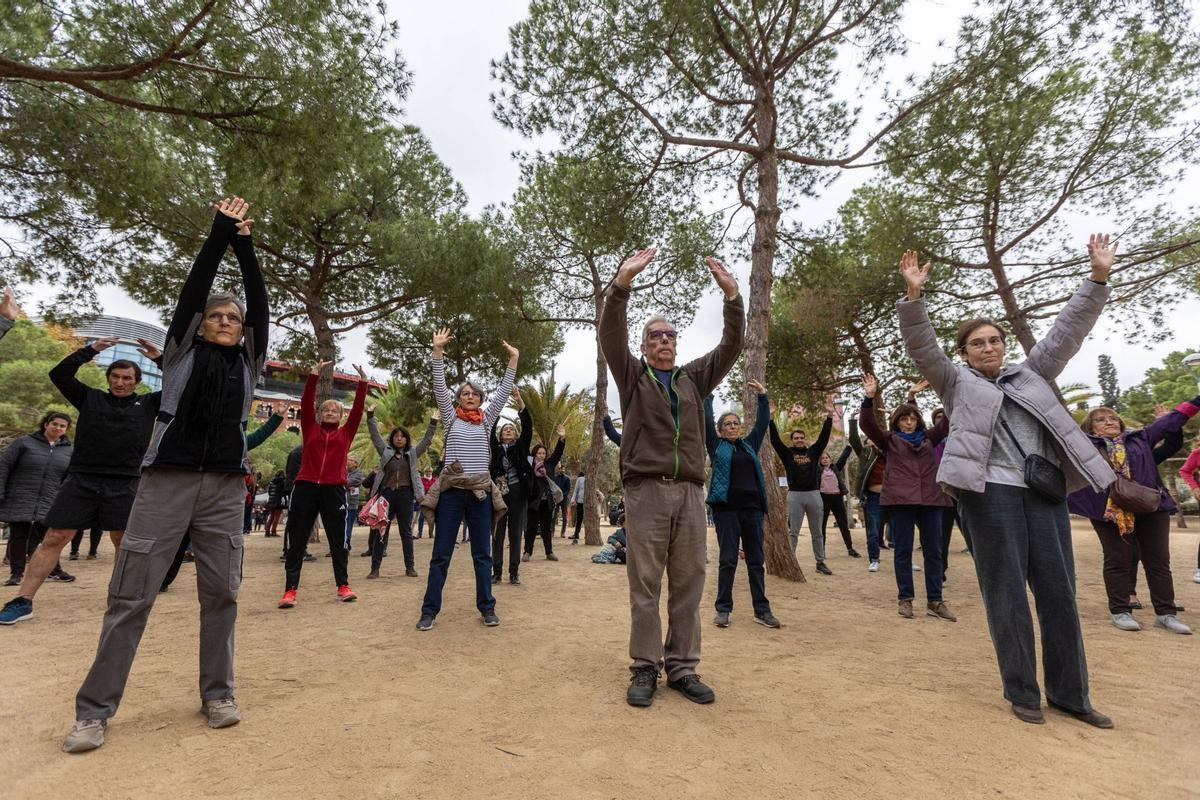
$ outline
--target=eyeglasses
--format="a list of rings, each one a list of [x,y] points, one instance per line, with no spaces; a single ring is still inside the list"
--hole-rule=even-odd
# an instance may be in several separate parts
[[[729,420],[722,423],[722,427],[741,427],[741,422],[736,420]]]
[[[973,339],[967,342],[967,348],[973,350],[980,350],[985,348],[985,346],[990,346],[994,348],[1002,348],[1004,344],[1004,340],[998,336],[994,336],[987,339]]]
[[[227,320],[230,324],[239,325],[243,324],[240,316],[234,313],[211,312],[205,315],[206,321],[217,324]]]
[[[676,341],[678,337],[677,331],[673,330],[652,330],[647,335],[647,339],[654,341],[664,340],[671,341]]]

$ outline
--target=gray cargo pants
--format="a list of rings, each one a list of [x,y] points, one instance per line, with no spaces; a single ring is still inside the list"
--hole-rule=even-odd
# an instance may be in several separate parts
[[[790,540],[793,551],[797,550],[799,533],[803,520],[807,517],[812,543],[812,550],[817,563],[825,561],[824,515],[823,501],[819,490],[801,492],[797,491],[788,491],[787,496]]]
[[[704,589],[707,533],[703,486],[689,482],[637,478],[625,481],[626,530],[628,545],[627,575],[629,582],[631,612],[630,655],[633,661],[631,669],[650,665],[660,671],[665,667],[669,681],[695,673],[701,654],[700,603]],[[668,578],[668,626],[664,645],[659,606],[664,570]]]
[[[237,612],[237,596],[242,574],[245,483],[242,475],[153,468],[144,471],[113,571],[95,660],[76,696],[76,719],[107,719],[116,713],[149,615],[160,586],[184,534],[190,532],[196,567],[200,610],[199,688],[202,701],[233,697],[234,632]]]

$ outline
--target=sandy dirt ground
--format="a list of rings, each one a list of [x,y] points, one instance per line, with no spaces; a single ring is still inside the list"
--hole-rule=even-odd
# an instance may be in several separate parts
[[[197,611],[193,568],[186,564],[172,591],[158,598],[119,713],[110,723],[104,748],[72,757],[58,749],[73,719],[73,697],[94,653],[113,556],[106,540],[99,560],[70,562],[78,582],[44,587],[33,620],[1,631],[0,797],[507,798],[984,798],[1200,798],[1200,635],[1185,638],[1154,628],[1151,609],[1136,613],[1146,630],[1132,635],[1113,629],[1105,607],[1098,544],[1089,527],[1075,530],[1080,600],[1095,706],[1115,719],[1116,731],[1099,731],[1048,709],[1046,726],[1025,725],[1012,716],[1003,698],[971,561],[955,538],[946,595],[960,622],[898,618],[890,555],[876,575],[830,544],[832,578],[811,573],[805,585],[768,579],[768,593],[784,628],[772,630],[753,624],[744,572],[738,574],[732,626],[712,627],[717,548],[711,535],[701,675],[717,690],[717,703],[699,707],[663,687],[650,710],[626,705],[628,614],[625,567],[590,564],[593,548],[556,539],[557,564],[538,555],[522,567],[523,587],[496,586],[501,627],[485,630],[475,612],[468,546],[457,548],[438,625],[428,634],[415,631],[430,549],[429,539],[416,541],[420,579],[404,578],[397,541],[380,580],[366,581],[365,530],[356,532],[350,571],[360,602],[337,603],[328,559],[305,565],[298,608],[276,610],[283,579],[277,539],[248,539],[238,627],[237,695],[245,720],[233,729],[210,731],[197,707]],[[1185,622],[1200,622],[1200,586],[1191,581],[1199,533],[1173,535],[1175,583]]]

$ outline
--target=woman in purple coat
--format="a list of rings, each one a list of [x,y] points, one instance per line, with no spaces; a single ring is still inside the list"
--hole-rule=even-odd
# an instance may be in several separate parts
[[[1181,403],[1172,411],[1143,428],[1128,431],[1122,417],[1110,407],[1100,407],[1090,411],[1080,426],[1117,474],[1159,492],[1159,503],[1155,512],[1134,513],[1119,506],[1109,493],[1086,488],[1073,493],[1067,498],[1070,512],[1088,517],[1097,533],[1103,549],[1103,576],[1114,627],[1135,632],[1141,628],[1133,616],[1130,602],[1134,565],[1132,554],[1135,544],[1139,546],[1156,615],[1156,625],[1174,633],[1191,634],[1191,629],[1177,618],[1169,556],[1169,525],[1175,504],[1159,480],[1153,449],[1165,437],[1180,430],[1200,409],[1199,396],[1190,401]]]

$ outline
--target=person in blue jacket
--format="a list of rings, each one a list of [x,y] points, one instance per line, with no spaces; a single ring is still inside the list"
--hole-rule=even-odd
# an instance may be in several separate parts
[[[764,478],[758,451],[766,434],[770,417],[766,388],[756,381],[749,381],[748,386],[758,394],[754,428],[743,437],[742,419],[734,412],[725,412],[714,422],[713,399],[711,394],[704,401],[706,447],[711,463],[710,489],[706,501],[712,509],[719,547],[719,565],[715,623],[719,627],[728,627],[733,606],[732,588],[739,558],[739,545],[744,552],[752,598],[755,622],[770,628],[780,628],[780,623],[771,610],[765,591],[763,520],[768,508]]]

